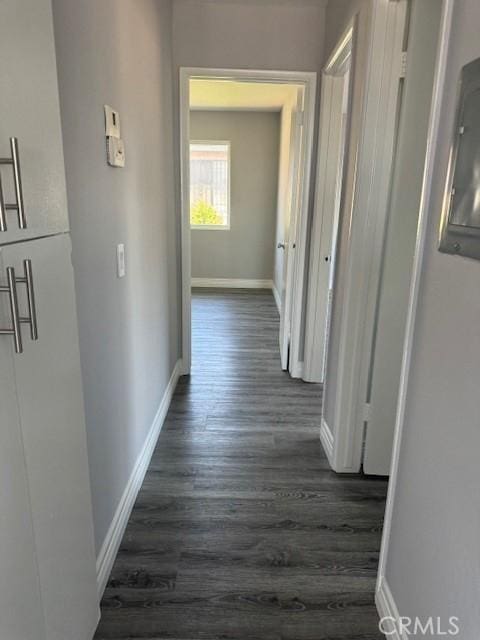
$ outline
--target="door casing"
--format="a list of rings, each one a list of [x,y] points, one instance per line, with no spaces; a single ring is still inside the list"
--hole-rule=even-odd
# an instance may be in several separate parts
[[[182,353],[183,375],[189,375],[191,368],[191,254],[189,188],[189,145],[190,135],[189,128],[190,92],[189,84],[191,79],[212,79],[248,82],[301,85],[304,89],[303,120],[301,138],[301,152],[299,158],[301,176],[295,230],[295,237],[289,240],[295,243],[295,249],[290,256],[292,273],[291,296],[292,302],[290,344],[290,362],[289,369],[293,377],[302,377],[303,363],[300,359],[301,346],[302,310],[305,276],[305,264],[308,230],[308,216],[315,113],[316,85],[317,73],[307,72],[181,67],[180,70],[180,113],[181,231],[182,303]]]
[[[351,99],[354,70],[351,63],[354,53],[357,19],[353,18],[346,30],[340,38],[324,68],[322,76],[319,134],[319,144],[315,200],[310,247],[310,260],[305,331],[305,350],[303,380],[310,382],[324,383],[329,321],[334,275],[335,258],[339,217],[341,206],[346,155],[350,146],[347,143],[350,126]]]
[[[402,55],[407,12],[407,0],[378,0],[372,6],[367,48],[367,56],[360,136],[356,157],[355,178],[345,273],[342,313],[340,324],[337,383],[333,392],[329,389],[328,364],[325,384],[326,394],[331,393],[335,407],[335,424],[328,424],[324,412],[322,416],[320,436],[331,466],[336,472],[355,473],[361,469],[365,416],[365,402],[368,374],[365,357],[374,333],[376,297],[380,275],[385,224],[387,217],[391,175],[398,120],[397,111],[400,99],[399,85],[402,74]]]

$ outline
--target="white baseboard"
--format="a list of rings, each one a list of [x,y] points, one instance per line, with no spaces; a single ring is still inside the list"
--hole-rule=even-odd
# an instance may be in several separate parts
[[[264,289],[272,289],[274,283],[269,279],[236,279],[214,278],[195,278],[191,277],[191,283],[192,287],[209,288],[241,288]]]
[[[332,466],[334,449],[334,440],[333,435],[328,425],[322,416],[320,432],[320,439],[328,459],[331,466]]]
[[[276,284],[272,281],[271,289],[272,289],[273,296],[275,300],[276,304],[279,314],[281,313],[281,297],[279,292],[275,285]]]
[[[167,413],[179,378],[182,372],[182,363],[179,359],[176,364],[142,449],[139,455],[117,508],[97,558],[96,566],[97,576],[97,587],[100,600],[101,599],[111,571],[126,527],[138,493],[142,484]]]
[[[385,618],[389,618],[390,622],[385,622],[385,629],[388,630],[388,638],[395,640],[408,640],[406,633],[399,633],[399,630],[396,625],[392,624],[392,620],[396,621],[400,620],[399,612],[388,584],[385,578],[383,577],[379,579],[375,596],[375,602],[380,619]]]

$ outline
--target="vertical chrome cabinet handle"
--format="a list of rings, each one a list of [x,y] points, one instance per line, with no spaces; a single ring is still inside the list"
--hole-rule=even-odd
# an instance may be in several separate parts
[[[7,227],[6,210],[3,193],[2,180],[0,174],[0,232],[4,232],[7,231]]]
[[[16,199],[16,206],[18,217],[19,228],[24,230],[27,226],[26,219],[24,210],[22,184],[20,169],[18,142],[17,138],[13,137],[10,140],[13,168]]]
[[[22,353],[23,351],[22,339],[19,313],[17,292],[16,288],[15,271],[13,267],[7,267],[7,278],[9,290],[10,307],[12,320],[14,343],[16,353]]]
[[[0,182],[0,231],[6,231],[7,229],[5,212],[11,210],[17,210],[18,224],[20,229],[26,229],[27,225],[24,207],[22,185],[19,156],[18,141],[16,137],[10,138],[11,158],[0,158],[0,165],[11,165],[13,169],[13,173],[16,201],[14,204],[4,203],[3,193]]]
[[[7,292],[9,295],[10,308],[12,324],[12,328],[4,329],[0,329],[0,335],[12,335],[14,339],[15,352],[19,354],[23,352],[20,319],[18,307],[18,300],[16,286],[15,270],[11,267],[7,267],[7,286],[0,286],[0,292]]]
[[[27,289],[27,295],[29,314],[28,320],[30,325],[31,340],[38,340],[38,334],[35,299],[33,280],[32,264],[30,258],[23,261],[26,285]]]

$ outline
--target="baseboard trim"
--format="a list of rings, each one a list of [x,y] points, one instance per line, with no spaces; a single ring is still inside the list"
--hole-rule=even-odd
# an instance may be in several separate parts
[[[322,416],[320,432],[320,439],[328,459],[331,466],[332,466],[334,449],[334,440],[333,435],[328,425]]]
[[[117,508],[97,558],[96,566],[97,578],[97,587],[100,601],[104,591],[111,571],[126,527],[138,493],[142,484],[167,413],[179,378],[182,373],[182,363],[179,359],[175,366],[152,424],[142,449],[139,455]]]
[[[215,278],[195,278],[191,277],[191,283],[192,287],[205,288],[230,288],[263,289],[273,289],[273,281],[269,279],[237,279]]]
[[[385,618],[389,618],[389,622],[385,622],[386,631],[388,628],[388,637],[394,640],[408,640],[406,633],[399,633],[399,630],[396,624],[392,624],[392,621],[397,621],[401,619],[394,599],[386,579],[383,577],[379,579],[375,596],[375,602],[380,619]]]
[[[273,296],[275,300],[276,304],[279,314],[281,313],[281,299],[280,294],[273,281],[272,282],[271,288],[272,290]]]

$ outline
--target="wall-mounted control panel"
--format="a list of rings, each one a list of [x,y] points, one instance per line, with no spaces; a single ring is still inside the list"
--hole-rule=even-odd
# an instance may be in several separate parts
[[[112,137],[107,137],[107,160],[109,165],[115,167],[125,167],[125,157],[124,140]]]
[[[480,58],[464,66],[461,71],[458,93],[458,104],[450,151],[449,165],[444,199],[440,234],[439,251],[480,259]]]
[[[125,167],[125,149],[124,142],[121,137],[120,118],[119,112],[107,105],[104,105],[105,123],[106,148],[107,152],[107,161],[110,166],[117,167]]]

